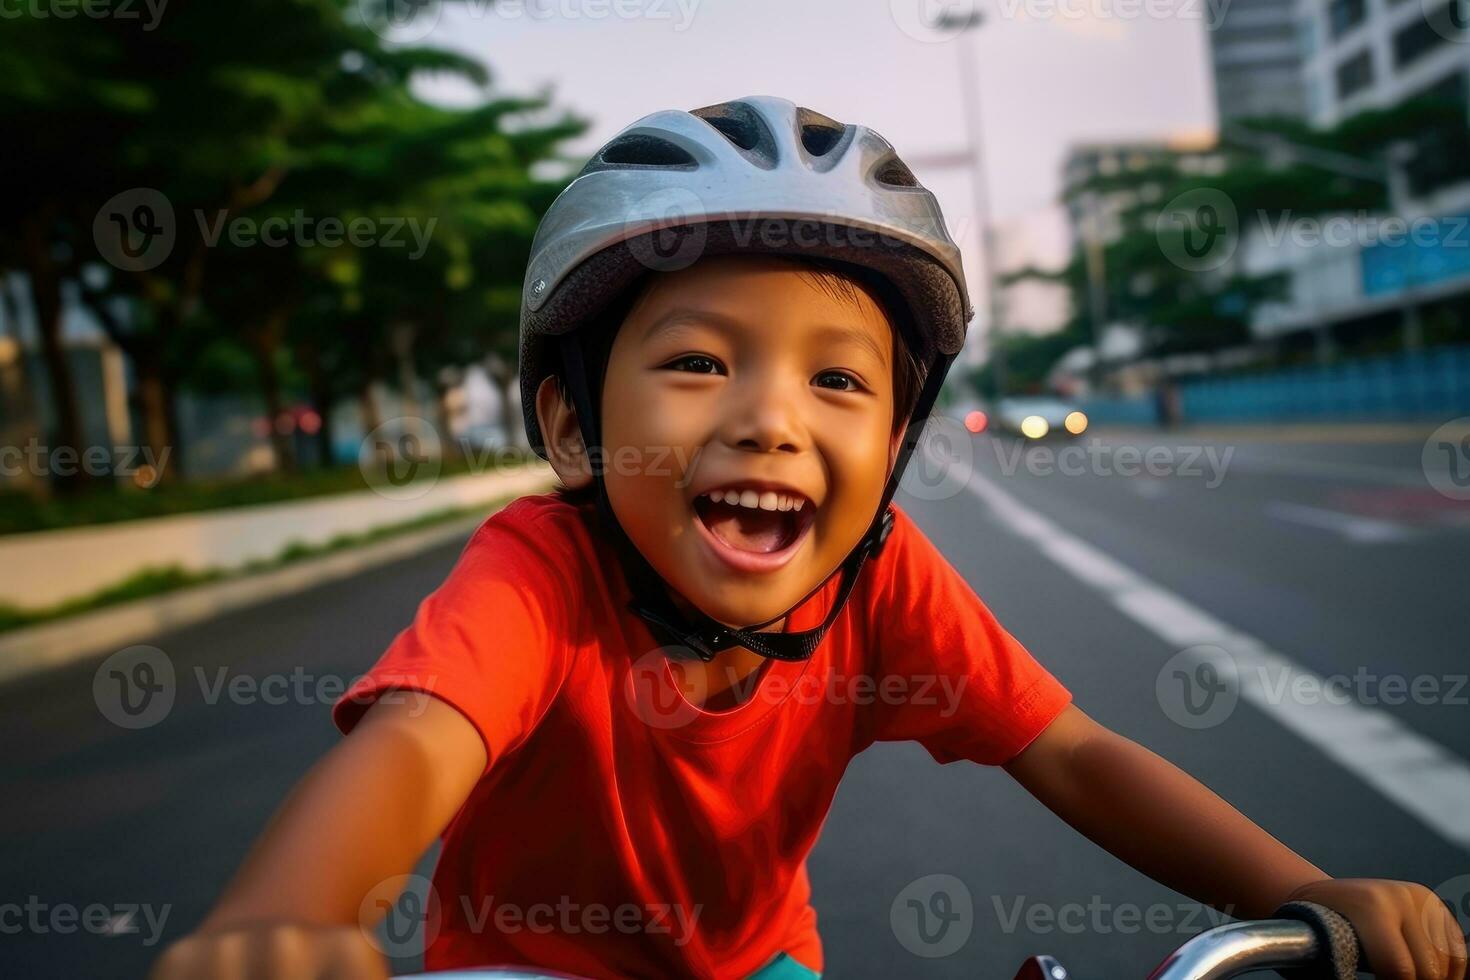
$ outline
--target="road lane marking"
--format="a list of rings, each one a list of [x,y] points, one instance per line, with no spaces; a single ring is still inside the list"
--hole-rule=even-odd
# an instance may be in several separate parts
[[[1330,687],[1328,681],[1250,635],[1235,630],[1193,604],[1125,566],[1021,504],[986,477],[974,471],[966,488],[990,507],[1004,525],[1036,543],[1047,556],[1084,583],[1103,593],[1119,610],[1174,647],[1209,644],[1227,650],[1239,670],[1240,696],[1381,793],[1448,841],[1470,850],[1470,765],[1439,744],[1415,732],[1384,710],[1345,700],[1296,701],[1282,693],[1301,689],[1298,684],[1320,692]]]
[[[1348,514],[1326,509],[1277,501],[1272,501],[1266,507],[1267,514],[1273,518],[1335,532],[1353,544],[1375,544],[1400,542],[1416,536],[1412,530],[1394,522]]]

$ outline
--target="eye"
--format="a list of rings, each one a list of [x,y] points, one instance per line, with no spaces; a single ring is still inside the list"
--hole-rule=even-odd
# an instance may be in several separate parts
[[[862,384],[852,375],[846,371],[833,370],[820,373],[814,379],[814,383],[820,387],[841,391],[857,391],[862,390]]]
[[[663,367],[667,369],[699,374],[723,374],[722,365],[712,357],[696,354],[681,357],[667,363]]]

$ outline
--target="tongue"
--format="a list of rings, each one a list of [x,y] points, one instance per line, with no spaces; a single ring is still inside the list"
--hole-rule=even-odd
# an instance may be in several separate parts
[[[730,546],[741,550],[765,553],[777,551],[788,542],[789,512],[754,510],[747,508],[711,502],[703,516],[704,524],[717,536]]]

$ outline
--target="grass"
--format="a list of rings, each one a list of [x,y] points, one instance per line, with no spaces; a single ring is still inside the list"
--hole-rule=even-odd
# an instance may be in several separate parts
[[[294,563],[361,546],[474,514],[489,514],[513,498],[508,495],[483,504],[465,508],[448,508],[426,514],[411,520],[358,532],[340,534],[323,543],[314,545],[299,541],[290,542],[272,558],[256,560],[234,569],[208,569],[193,571],[176,566],[143,569],[122,581],[87,595],[69,599],[53,606],[31,609],[0,603],[0,633],[56,620],[142,598],[160,595],[206,583],[239,578],[284,567]]]

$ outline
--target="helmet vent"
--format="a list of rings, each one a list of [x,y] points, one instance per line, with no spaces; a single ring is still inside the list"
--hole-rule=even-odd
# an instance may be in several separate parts
[[[697,166],[694,157],[686,150],[667,140],[647,135],[630,135],[616,140],[604,147],[599,156],[601,163],[611,166],[629,166],[671,168],[692,167]]]
[[[765,123],[753,107],[743,102],[729,102],[692,110],[691,114],[702,119],[718,131],[750,160],[760,166],[768,169],[776,164],[776,144]]]
[[[919,187],[919,183],[910,169],[900,160],[896,157],[892,157],[881,165],[875,175],[876,182],[887,186],[908,187]]]
[[[796,112],[803,148],[813,157],[822,157],[831,151],[843,137],[847,128],[835,120],[805,108],[799,107]]]

